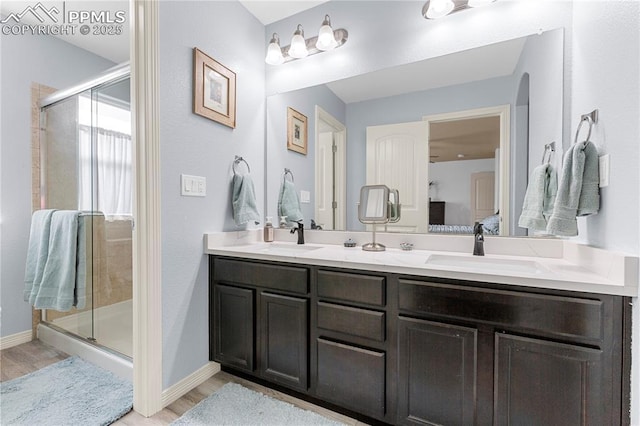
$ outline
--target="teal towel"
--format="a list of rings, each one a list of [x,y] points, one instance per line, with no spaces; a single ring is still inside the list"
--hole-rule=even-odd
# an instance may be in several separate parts
[[[284,178],[280,191],[278,203],[278,216],[287,216],[287,221],[292,222],[297,222],[303,220],[303,216],[301,211],[299,199],[295,187],[294,183]]]
[[[33,292],[37,293],[42,277],[48,254],[49,237],[51,220],[54,210],[38,210],[33,213],[31,223],[26,263],[24,285],[24,301],[29,302]]]
[[[518,224],[520,227],[527,228],[534,231],[546,231],[547,227],[547,222],[553,211],[557,190],[557,174],[554,168],[551,164],[543,164],[535,168],[531,176],[526,192],[523,205],[523,209]]]
[[[552,234],[562,236],[576,236],[578,233],[576,217],[597,213],[599,209],[599,189],[598,184],[599,180],[598,159],[597,149],[592,142],[587,141],[572,145],[565,155],[556,201],[553,212],[547,226],[547,231]]]
[[[234,175],[233,179],[232,202],[233,215],[236,225],[240,225],[253,220],[256,224],[259,223],[260,217],[256,206],[255,191],[253,182],[250,175]]]
[[[79,219],[80,212],[58,210],[53,213],[51,220],[48,255],[41,282],[36,293],[32,291],[29,301],[36,309],[52,309],[60,311],[69,311],[76,301],[75,291],[76,287],[78,257],[84,257],[86,253],[85,242],[78,239]]]

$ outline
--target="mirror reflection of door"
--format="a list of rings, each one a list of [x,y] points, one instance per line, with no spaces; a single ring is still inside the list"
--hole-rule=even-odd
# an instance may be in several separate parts
[[[438,207],[443,213],[444,221],[438,223],[430,221],[430,232],[471,233],[474,222],[480,222],[499,213],[500,219],[500,228],[492,228],[492,232],[504,234],[508,231],[507,223],[509,208],[507,199],[509,178],[504,178],[509,172],[508,152],[509,142],[509,105],[487,108],[424,117],[425,121],[429,122],[429,151],[430,155],[429,182],[430,208]]]
[[[427,140],[428,123],[424,121],[367,127],[366,168],[366,185],[383,184],[390,188],[398,190],[402,207],[401,219],[396,223],[390,223],[384,226],[387,232],[420,233],[427,232],[428,216],[428,194],[427,187],[428,165],[428,156],[429,150]]]
[[[346,129],[345,125],[318,106],[316,106],[316,149],[315,156],[316,160],[315,175],[315,218],[317,224],[325,230],[346,230]]]

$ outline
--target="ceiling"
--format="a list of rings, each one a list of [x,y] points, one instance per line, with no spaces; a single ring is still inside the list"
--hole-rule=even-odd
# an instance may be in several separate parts
[[[300,0],[296,1],[244,0],[239,0],[242,5],[265,25],[278,21],[319,5],[329,0]]]
[[[430,124],[429,135],[429,153],[431,162],[441,162],[495,158],[495,151],[500,145],[500,116],[491,117],[475,118],[455,120]]]

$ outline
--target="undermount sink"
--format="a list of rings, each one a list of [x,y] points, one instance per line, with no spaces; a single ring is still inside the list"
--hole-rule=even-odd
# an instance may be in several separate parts
[[[471,256],[447,255],[433,254],[424,262],[428,265],[453,267],[468,268],[490,272],[513,272],[535,274],[541,273],[544,269],[539,263],[530,260],[510,259],[495,258],[480,256]]]
[[[279,243],[268,243],[264,248],[260,249],[261,252],[282,255],[293,255],[300,254],[323,248],[318,246],[313,246],[293,244]]]

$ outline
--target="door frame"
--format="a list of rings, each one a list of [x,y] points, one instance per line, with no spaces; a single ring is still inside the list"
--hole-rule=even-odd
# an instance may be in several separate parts
[[[133,390],[134,396],[133,409],[147,418],[163,409],[162,392],[163,388],[162,349],[162,297],[161,274],[161,190],[161,173],[159,123],[159,77],[158,73],[159,15],[159,1],[130,0],[130,15],[131,35],[130,40],[132,113],[132,139],[134,143],[134,182],[133,278]]]
[[[346,146],[347,142],[346,131],[346,126],[318,105],[315,105],[315,137],[314,142],[315,170],[314,175],[315,189],[315,202],[314,211],[318,204],[319,190],[318,178],[320,163],[318,142],[320,133],[319,121],[324,121],[335,129],[334,136],[334,142],[337,147],[335,162],[334,185],[336,192],[335,194],[337,203],[335,218],[334,230],[346,230]]]
[[[499,182],[498,206],[500,213],[500,235],[509,235],[510,223],[510,207],[508,199],[510,188],[510,112],[511,108],[509,104],[473,109],[423,116],[423,120],[428,122],[427,131],[427,140],[429,140],[430,123],[434,123],[450,121],[463,119],[493,117],[499,117],[500,121],[500,167],[497,171],[496,176]]]

